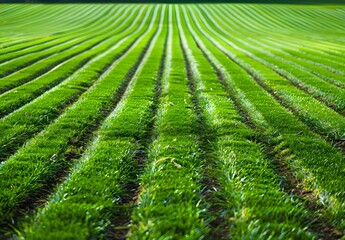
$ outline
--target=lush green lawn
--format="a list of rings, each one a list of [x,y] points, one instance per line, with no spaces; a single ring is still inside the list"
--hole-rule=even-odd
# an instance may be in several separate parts
[[[38,5],[2,4],[0,11],[0,238],[47,239],[124,239],[316,239],[344,239],[345,223],[345,57],[345,7],[333,5],[225,4],[146,5],[122,4]]]

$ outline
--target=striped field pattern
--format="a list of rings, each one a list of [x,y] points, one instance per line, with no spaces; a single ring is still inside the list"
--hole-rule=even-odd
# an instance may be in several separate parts
[[[229,4],[55,4],[1,4],[0,9],[0,239],[345,239],[345,6],[329,5]]]

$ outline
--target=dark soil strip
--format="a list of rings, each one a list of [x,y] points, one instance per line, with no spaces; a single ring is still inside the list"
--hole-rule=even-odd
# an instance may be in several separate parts
[[[35,47],[39,45],[47,43],[53,41],[58,39],[56,38],[50,39],[44,42],[38,43],[39,44],[34,44],[27,46],[23,46],[17,49],[10,50],[6,51],[7,48],[13,47],[13,46],[22,44],[27,43],[33,42],[40,39],[41,38],[34,38],[36,39],[22,40],[19,42],[9,44],[4,47],[2,47],[2,50],[4,50],[4,52],[0,52],[2,54],[6,54],[15,52],[31,48]],[[53,33],[52,35],[54,35]]]
[[[290,106],[287,105],[281,97],[277,95],[274,91],[270,89],[265,85],[263,83],[260,79],[247,68],[245,67],[234,58],[225,52],[221,49],[215,44],[216,47],[233,62],[243,69],[244,69],[246,73],[252,77],[256,82],[259,86],[260,86],[267,92],[274,97],[277,102],[285,108],[291,111],[299,120],[307,125],[311,131],[312,131],[317,135],[318,135],[322,136],[325,140],[336,148],[343,152],[345,155],[345,139],[335,139],[335,137],[322,132],[318,131],[318,128],[314,126],[310,123],[306,121],[299,115],[297,111]],[[242,54],[244,54],[248,57],[257,62],[267,67],[266,65],[261,63],[251,56],[245,53]],[[282,75],[274,70],[275,72],[286,79],[290,82],[284,75]],[[205,13],[203,10],[201,11]],[[215,67],[213,64],[211,65]],[[207,59],[209,59],[208,56]]]
[[[146,151],[151,143],[154,135],[154,127],[157,113],[161,96],[161,92],[162,80],[165,67],[166,52],[168,39],[168,35],[167,34],[165,41],[163,53],[161,59],[155,87],[155,93],[152,106],[151,107],[151,118],[148,124],[146,133],[141,139],[137,139],[138,143],[143,147],[137,150],[135,155],[133,158],[136,164],[136,171],[133,171],[133,177],[131,182],[127,183],[124,189],[124,193],[122,198],[115,210],[114,215],[115,216],[112,220],[112,227],[108,228],[106,239],[114,239],[119,240],[126,239],[129,232],[131,221],[131,215],[133,210],[137,204],[138,198],[141,192],[140,187],[139,177],[142,173],[146,165],[148,157],[147,151]]]
[[[5,86],[2,88],[0,88],[0,94],[4,93],[12,89],[37,78],[42,75],[48,72],[60,64],[78,55],[80,55],[96,47],[102,43],[107,40],[113,36],[110,36],[96,43],[91,45],[87,48],[86,49],[81,51],[81,52],[74,53],[64,58],[57,61],[43,69],[40,69],[32,75],[26,78],[22,79],[18,82],[14,84]],[[78,46],[91,39],[88,39],[84,41],[76,45]],[[4,115],[2,112],[0,117],[1,119]],[[75,47],[75,44],[74,46],[71,47]],[[57,85],[58,81],[56,84]]]
[[[54,81],[40,88],[35,91],[30,99],[24,102],[17,103],[12,105],[7,108],[4,108],[0,110],[0,119],[5,117],[21,107],[37,98],[41,95],[42,95],[47,91],[48,91],[63,81],[69,78],[69,76],[67,77],[62,77],[58,78]],[[77,71],[89,62],[92,59],[89,57],[80,62],[72,71],[76,72]],[[73,99],[78,98],[76,97],[67,102],[73,102]],[[0,89],[0,93],[1,95],[1,91],[4,89]],[[65,105],[65,103],[62,108],[63,109]]]
[[[300,115],[297,110],[286,104],[283,99],[272,90],[270,89],[264,84],[262,82],[259,78],[248,69],[244,67],[235,59],[220,49],[226,56],[240,67],[245,70],[246,73],[251,76],[254,81],[261,87],[272,96],[273,96],[276,101],[282,106],[287,109],[291,112],[302,122],[308,126],[311,131],[320,136],[333,146],[341,151],[345,154],[345,139],[339,139],[341,140],[336,139],[332,136],[325,133],[320,132],[317,128],[310,123],[304,120]]]
[[[4,59],[5,60],[0,60],[0,64],[1,64],[16,58],[19,57],[21,57],[38,52],[40,52],[51,48],[55,46],[56,45],[52,46],[45,47],[41,49],[37,50],[27,53],[22,54],[22,55],[10,58]],[[27,48],[34,47],[38,46],[42,44],[48,43],[54,40],[56,40],[59,38],[54,38],[56,39],[51,39],[45,42],[34,45],[33,45]],[[108,9],[103,15],[104,18],[110,17],[109,14],[112,10],[113,9]],[[60,35],[63,33],[73,32],[73,30],[70,30],[62,32],[58,33],[54,33],[50,35]],[[86,33],[82,34],[79,35],[81,36],[85,36],[88,34]],[[79,30],[83,27],[78,27],[77,30]],[[93,38],[89,38],[85,40],[89,40]],[[93,32],[95,32],[94,30]]]
[[[92,81],[92,82],[76,95],[51,111],[48,118],[44,118],[44,121],[40,121],[35,131],[28,131],[21,134],[21,135],[11,142],[11,145],[0,146],[0,161],[3,161],[16,152],[28,139],[33,137],[33,136],[41,131],[56,118],[61,114],[72,104],[78,100],[81,95],[89,89],[93,85],[96,80]],[[128,47],[122,52],[114,57],[104,68],[100,71],[98,76],[100,76],[108,70],[112,63],[118,59],[130,49],[133,45],[137,39],[130,43]]]
[[[339,239],[343,236],[334,226],[329,223],[330,221],[323,216],[318,212],[322,210],[322,206],[319,205],[316,198],[312,192],[305,189],[303,183],[297,179],[293,174],[291,170],[286,163],[285,159],[277,159],[277,157],[272,155],[272,150],[279,144],[274,145],[270,145],[265,141],[265,137],[260,137],[259,135],[258,139],[251,139],[263,144],[266,150],[265,154],[271,159],[273,164],[276,169],[277,175],[279,175],[282,179],[283,190],[289,194],[293,195],[305,202],[306,202],[305,207],[309,209],[311,213],[311,216],[309,229],[322,239],[328,240],[329,239]],[[224,89],[228,94],[229,98],[233,101],[240,114],[242,118],[242,122],[246,124],[249,127],[256,131],[258,131],[250,117],[241,105],[241,104],[234,95],[232,90],[228,86],[224,77],[222,73],[212,62],[207,55],[203,52],[204,55],[208,60],[215,70]],[[257,83],[261,86],[260,82]],[[203,49],[199,47],[201,51]]]
[[[311,214],[312,222],[309,227],[310,231],[317,233],[319,239],[331,240],[340,239],[344,235],[330,224],[328,219],[320,213],[323,209],[321,205],[317,203],[317,199],[312,191],[306,190],[304,184],[300,180],[296,179],[291,170],[286,163],[285,159],[289,156],[282,156],[283,154],[279,156],[272,154],[274,146],[269,147],[268,148],[266,144],[266,155],[273,159],[273,163],[275,167],[277,174],[282,177],[282,186],[284,191],[299,198],[300,199],[305,202],[305,206],[310,210]]]
[[[203,169],[204,175],[202,182],[204,186],[202,193],[207,202],[207,208],[208,210],[207,217],[210,221],[209,223],[211,227],[207,237],[209,239],[226,239],[229,235],[229,227],[228,220],[229,216],[224,216],[224,204],[221,204],[223,201],[217,193],[217,189],[220,189],[219,183],[216,176],[218,175],[217,167],[215,163],[213,148],[211,144],[212,143],[216,142],[216,135],[209,125],[208,125],[199,101],[196,91],[196,84],[191,67],[184,48],[183,48],[181,39],[180,38],[182,52],[183,52],[189,85],[190,92],[192,96],[192,101],[194,105],[194,110],[197,116],[198,123],[196,124],[195,131],[199,137],[199,142],[202,153],[201,154],[201,158],[205,160],[205,165]]]
[[[135,156],[133,157],[136,167],[132,174],[132,180],[125,185],[123,193],[120,200],[114,208],[114,211],[111,213],[115,216],[111,220],[111,225],[106,232],[106,239],[112,239],[119,240],[126,239],[129,232],[131,221],[131,216],[132,212],[136,205],[140,191],[140,186],[138,178],[142,173],[147,161],[148,157],[146,150],[146,146],[141,147],[143,148],[137,150]]]
[[[0,64],[2,64],[17,58],[26,56],[27,55],[43,51],[51,48],[55,46],[56,45],[44,47],[41,49],[35,50],[31,52],[22,54],[23,55],[15,56],[11,57],[3,59],[4,60],[0,60]],[[34,47],[38,46],[42,44],[48,43],[54,40],[57,40],[57,38],[55,39],[51,39],[45,42],[37,44],[38,45],[34,45],[27,48]],[[17,51],[23,50],[21,49]],[[10,51],[9,53],[11,53]],[[7,54],[6,52],[5,54]]]
[[[208,56],[202,49],[198,43],[196,41],[196,44],[210,64],[213,68],[218,77],[219,81],[222,86],[224,90],[228,95],[232,102],[234,102],[234,105],[236,109],[241,117],[243,123],[244,123],[252,129],[256,130],[257,131],[255,124],[250,117],[242,107],[240,101],[236,98],[232,96],[236,96],[235,95],[234,91],[230,88],[226,82],[225,78],[221,71],[220,71],[216,65],[214,65],[212,61]]]
[[[266,64],[260,62],[256,60],[256,59],[249,55],[245,55],[247,56],[251,58],[251,59],[260,63],[267,67],[292,84],[292,85],[306,93],[310,95],[314,98],[320,102],[324,104],[335,111],[344,116],[345,114],[345,109],[338,109],[335,104],[330,102],[326,99],[322,98],[321,96],[317,96],[313,95],[312,90],[308,87],[307,87],[302,83],[297,83],[292,80],[290,80],[290,77],[276,69],[273,68],[266,63]],[[308,72],[309,73],[314,75],[314,76],[319,78],[324,81],[327,81],[316,74]],[[271,90],[268,92],[271,93],[273,96],[274,94],[272,90]],[[305,70],[304,70],[305,72],[307,71]]]
[[[317,128],[310,123],[306,121],[299,115],[298,111],[293,108],[285,103],[283,99],[272,90],[262,83],[262,81],[248,70],[247,69],[243,68],[255,81],[256,83],[272,96],[273,96],[276,101],[282,106],[287,109],[295,115],[298,119],[309,127],[309,129],[317,135],[321,136],[328,142],[336,148],[343,152],[345,155],[345,141],[343,140],[337,140],[333,137],[317,130]],[[230,58],[231,60],[230,56],[226,55]]]
[[[42,60],[58,53],[59,52],[63,52],[68,50],[72,48],[77,45],[79,44],[77,42],[77,44],[70,46],[57,52],[49,53],[24,63],[19,66],[10,69],[0,74],[0,78],[3,78],[8,76],[22,69]],[[64,44],[67,42],[63,42],[53,46],[56,47]],[[82,43],[88,40],[83,40],[81,43]],[[18,59],[14,59],[12,60],[16,60]],[[70,41],[72,41],[71,39]]]
[[[87,145],[94,135],[94,131],[98,130],[104,119],[114,110],[126,91],[127,88],[135,73],[135,72],[146,53],[149,45],[152,39],[149,42],[145,47],[138,59],[128,72],[123,82],[114,94],[114,98],[111,105],[105,107],[101,110],[102,114],[94,123],[90,124],[86,131],[80,136],[78,136],[69,140],[69,146],[75,150],[62,152],[56,155],[56,159],[64,159],[60,161],[61,167],[57,170],[56,174],[49,179],[45,184],[43,188],[41,188],[32,194],[30,198],[25,201],[19,208],[18,215],[13,218],[11,223],[7,223],[4,227],[0,225],[0,229],[4,229],[8,232],[11,232],[13,228],[11,224],[18,222],[25,214],[30,215],[34,213],[36,208],[42,206],[47,202],[45,201],[54,190],[57,184],[61,183],[68,174],[69,168],[74,161],[78,160],[85,150]],[[103,72],[107,71],[113,62],[111,61]],[[6,235],[2,236],[0,232],[0,238],[10,238]],[[128,48],[134,44],[135,40]]]

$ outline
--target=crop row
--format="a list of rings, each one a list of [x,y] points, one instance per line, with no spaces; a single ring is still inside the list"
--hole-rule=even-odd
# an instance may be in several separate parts
[[[133,239],[284,239],[339,239],[344,236],[345,192],[343,185],[345,174],[344,155],[345,113],[343,56],[344,30],[341,20],[345,13],[340,6],[310,6],[237,4],[211,5],[86,5],[5,5],[0,14],[6,21],[0,23],[0,138],[0,217],[1,237],[28,239],[88,239],[92,238]],[[27,28],[32,25],[32,32],[28,33]],[[65,21],[58,21],[63,14]]]
[[[60,84],[41,95],[33,101],[28,103],[11,114],[0,120],[0,125],[3,129],[1,139],[1,147],[0,155],[3,160],[18,148],[29,137],[43,129],[48,124],[64,111],[67,105],[77,100],[80,95],[84,92],[108,69],[112,62],[120,57],[122,53],[128,49],[133,43],[133,41],[141,35],[143,31],[144,24],[136,26],[135,23],[141,20],[143,21],[149,17],[149,10],[145,15],[139,14],[120,35],[116,35],[107,42],[105,42],[96,49],[86,52],[84,56],[76,60],[75,65],[83,64],[79,69]],[[50,78],[43,78],[44,81],[50,81]],[[67,66],[72,66],[75,64],[71,63]],[[32,89],[36,90],[35,84]],[[127,40],[130,44],[125,44]],[[52,78],[57,78],[53,74]],[[60,71],[58,67],[57,71]]]
[[[0,107],[0,117],[2,117],[16,109],[55,86],[73,74],[93,56],[98,52],[104,51],[104,49],[110,48],[119,38],[114,38],[113,35],[123,32],[128,27],[129,23],[128,23],[135,11],[132,11],[133,14],[128,16],[128,20],[119,25],[117,31],[112,31],[109,35],[101,37],[97,37],[80,45],[75,46],[69,51],[57,54],[55,57],[48,59],[44,59],[44,64],[38,63],[28,68],[18,72],[15,76],[10,76],[6,78],[3,78],[1,82],[3,87],[3,91],[7,90],[13,87],[11,91],[6,92],[0,96],[2,103]],[[27,82],[25,84],[15,87],[16,85]],[[116,23],[124,18],[119,18]]]
[[[108,66],[101,75],[94,70],[97,79],[91,88],[82,95],[75,104],[70,107],[51,124],[30,141],[14,155],[1,165],[1,178],[0,182],[1,188],[1,200],[0,204],[2,220],[11,218],[22,203],[30,201],[31,196],[35,194],[50,181],[54,181],[57,172],[70,164],[71,156],[79,154],[80,148],[84,143],[87,134],[97,122],[104,118],[106,114],[110,111],[123,90],[128,84],[133,66],[132,64],[140,55],[146,45],[145,38],[150,40],[155,23],[155,17],[152,17],[150,25],[141,24],[142,31],[139,38],[136,39],[134,44],[119,58],[113,62],[112,54],[116,54],[116,51],[111,51],[109,55],[98,64],[103,64],[103,69],[108,63]],[[154,13],[147,10],[146,17]],[[158,9],[157,7],[153,16],[157,15]],[[116,72],[115,82],[113,79]],[[89,70],[88,77],[91,77]],[[35,106],[37,109],[37,102]]]
[[[4,92],[9,90],[19,85],[27,82],[49,72],[62,64],[73,57],[85,51],[89,50],[93,47],[98,45],[120,31],[124,31],[123,25],[132,18],[128,15],[127,21],[123,21],[122,24],[116,24],[121,20],[125,18],[123,17],[116,20],[117,15],[114,15],[114,21],[111,17],[110,20],[105,22],[109,26],[100,24],[96,30],[99,30],[98,34],[91,34],[85,31],[86,37],[81,35],[80,41],[72,45],[68,48],[62,51],[55,46],[49,50],[55,54],[52,55],[44,56],[43,59],[39,59],[36,63],[31,57],[36,56],[35,52],[24,56],[30,61],[25,63],[29,65],[14,73],[2,78],[0,88],[0,92]],[[17,63],[23,64],[26,60],[21,57],[19,59],[15,59]],[[5,70],[7,68],[12,69],[13,62],[12,61],[6,64],[10,66],[3,66]],[[73,35],[72,39],[75,38],[79,39],[79,35]],[[114,26],[119,29],[113,30]],[[132,15],[136,12],[132,11]],[[63,38],[63,42],[67,40]]]
[[[200,36],[204,37],[210,61],[214,64],[229,84],[235,97],[257,128],[264,132],[265,137],[264,141],[274,146],[274,150],[280,158],[288,164],[294,172],[295,176],[303,181],[309,189],[314,189],[315,195],[319,198],[321,202],[335,218],[341,226],[344,223],[339,218],[343,213],[343,209],[344,190],[342,186],[343,167],[341,167],[344,157],[342,153],[327,143],[319,136],[314,133],[304,124],[278,101],[276,101],[275,97],[265,90],[257,79],[257,75],[251,73],[252,69],[257,70],[256,65],[249,69],[246,65],[249,61],[255,64],[249,57],[240,62],[241,56],[233,56],[234,49],[229,50],[229,45],[222,42],[221,37],[215,38],[206,31],[207,22],[200,20],[201,16],[192,11],[189,13],[194,20],[199,19],[199,21],[195,21]],[[261,76],[267,73],[266,76],[270,77],[270,73],[259,68]],[[301,100],[297,96],[290,95],[291,101]],[[343,118],[341,118],[337,124],[344,124]],[[334,179],[335,174],[340,178]],[[305,113],[310,114],[308,109]],[[324,113],[318,112],[319,116]],[[230,74],[235,71],[237,74]],[[212,31],[209,27],[207,31]],[[211,54],[216,58],[211,58]]]
[[[263,153],[260,145],[254,141],[259,135],[241,121],[241,117],[233,102],[229,98],[231,92],[224,79],[219,79],[216,73],[208,61],[203,52],[205,46],[202,40],[191,27],[190,20],[185,16],[185,29],[189,29],[192,34],[188,36],[184,47],[189,50],[188,60],[191,64],[191,70],[197,94],[204,117],[205,129],[208,129],[209,138],[214,140],[208,144],[214,153],[211,171],[218,183],[218,189],[213,189],[213,194],[218,201],[214,202],[222,207],[217,210],[216,214],[227,216],[229,228],[228,235],[235,239],[267,238],[271,237],[278,238],[282,237],[301,238],[308,239],[313,235],[305,231],[308,212],[303,207],[299,200],[285,193],[279,185],[279,180],[274,169]],[[278,216],[284,216],[284,221]]]
[[[133,157],[138,150],[143,147],[144,142],[137,142],[145,135],[151,116],[151,112],[157,78],[159,74],[160,56],[163,52],[165,35],[166,31],[162,27],[165,12],[163,7],[159,21],[160,26],[152,39],[142,60],[135,72],[129,85],[120,102],[104,121],[97,135],[86,151],[86,155],[75,165],[67,180],[61,184],[47,205],[36,216],[32,223],[26,227],[23,233],[26,238],[33,239],[54,238],[58,237],[63,238],[83,239],[102,234],[107,236],[105,231],[111,222],[113,217],[121,211],[125,211],[123,204],[126,185],[134,181],[137,167]],[[73,223],[66,225],[63,219]],[[139,78],[147,81],[138,81]],[[114,136],[113,132],[119,133]],[[87,217],[84,216],[87,211]]]

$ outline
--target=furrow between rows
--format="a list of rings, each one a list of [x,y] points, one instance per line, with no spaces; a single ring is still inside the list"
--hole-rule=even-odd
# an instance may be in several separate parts
[[[279,51],[279,56],[272,51],[272,46],[268,51],[262,48],[263,45],[266,49],[268,46],[254,39],[249,39],[244,42],[239,39],[243,39],[244,35],[240,35],[232,30],[233,29],[224,24],[225,18],[219,17],[219,21],[216,23],[223,27],[221,28],[224,30],[223,34],[229,36],[236,44],[245,48],[251,53],[249,56],[271,69],[291,82],[295,86],[305,91],[335,110],[341,113],[344,111],[345,107],[344,90],[331,85],[328,80],[337,82],[336,75],[328,76],[331,74],[329,73],[322,72],[319,67],[315,68],[305,62],[305,60],[299,61],[294,57],[289,57],[282,52],[274,48],[273,51]],[[338,81],[345,81],[345,79],[339,76]],[[215,17],[214,13],[208,10],[207,13],[211,12],[214,18]],[[251,44],[252,41],[255,45]]]
[[[49,191],[49,187],[58,180],[56,174],[66,169],[71,165],[71,161],[83,153],[85,146],[90,138],[93,130],[98,128],[107,115],[115,108],[125,91],[145,53],[155,31],[154,27],[157,23],[156,17],[159,9],[156,7],[153,14],[149,24],[144,32],[127,52],[111,65],[95,84],[72,106],[52,124],[30,141],[16,154],[3,164],[0,169],[0,186],[1,184],[0,196],[1,222],[7,222],[18,215],[18,210],[26,206],[30,206],[37,201],[42,193]],[[24,171],[17,171],[22,168]]]
[[[0,63],[1,64],[2,64],[18,57],[24,56],[30,54],[39,52],[53,47],[56,46],[60,39],[56,37],[48,37],[44,38],[34,42],[36,43],[29,42],[29,44],[33,46],[29,47],[15,51],[7,53],[3,53],[1,50]],[[17,52],[19,51],[20,53]]]
[[[94,33],[103,34],[105,30],[115,26],[118,21],[117,17],[121,14],[126,14],[130,8],[123,12],[125,5],[119,8],[120,4],[119,6],[113,8],[112,12],[108,13],[109,17],[103,10],[102,13],[102,17],[95,19],[92,15],[88,17],[93,20],[92,24],[89,24],[89,28],[81,30],[81,29],[73,31],[72,35],[76,38],[81,36],[81,37],[89,35],[90,36],[94,36]],[[21,57],[30,54],[36,53],[49,48],[54,47],[54,43],[64,37],[67,37],[71,35],[70,31],[69,33],[61,34],[57,37],[55,36],[51,36],[43,37],[43,39],[37,42],[33,46],[29,41],[30,47],[24,49],[20,49],[17,51],[5,54],[2,53],[0,59],[0,63],[10,60],[14,59],[16,57]],[[79,27],[77,23],[73,24]],[[109,19],[105,22],[104,19]]]
[[[192,101],[194,105],[194,110],[197,117],[197,122],[194,127],[195,131],[198,135],[198,139],[201,151],[201,158],[204,159],[203,172],[203,178],[202,182],[204,186],[202,192],[203,195],[207,204],[207,214],[209,221],[210,231],[206,237],[210,239],[226,239],[229,234],[228,216],[222,214],[224,210],[222,206],[222,200],[215,193],[219,187],[219,183],[215,171],[216,167],[214,153],[212,143],[216,140],[216,135],[211,126],[207,122],[203,109],[200,102],[200,97],[198,92],[203,86],[199,86],[201,78],[204,78],[199,71],[199,59],[194,56],[190,46],[191,34],[185,34],[184,30],[189,29],[185,26],[182,26],[180,13],[178,5],[175,8],[180,36],[181,47],[183,51],[189,84],[189,88],[192,96]]]
[[[12,39],[10,42],[12,44],[1,43],[0,54],[3,55],[10,54],[14,52],[23,50],[33,48],[40,44],[45,43],[48,41],[53,41],[58,37],[54,36],[45,37],[42,39],[41,35],[40,37],[35,37],[33,38],[27,37],[23,40],[19,41],[16,41]],[[50,39],[45,39],[48,38]]]
[[[30,225],[26,225],[23,234],[26,239],[36,239],[46,235],[47,228],[50,237],[59,236],[63,238],[78,238],[82,232],[82,238],[99,238],[103,237],[120,239],[119,222],[128,220],[127,210],[130,206],[125,205],[131,190],[127,188],[137,183],[136,176],[141,163],[136,161],[137,152],[142,150],[147,132],[147,127],[150,121],[156,82],[156,77],[159,77],[159,56],[164,47],[159,41],[163,40],[165,36],[163,27],[165,11],[163,6],[158,29],[154,34],[140,63],[132,68],[133,72],[131,79],[126,91],[116,107],[105,120],[93,141],[89,146],[84,156],[74,165],[73,170],[66,180],[59,186],[56,192],[50,198],[48,204],[35,215]],[[128,111],[136,114],[132,117],[128,115]],[[78,219],[78,224],[74,224],[74,219]],[[56,229],[56,223],[61,227]],[[65,221],[70,222],[67,226]],[[80,223],[79,219],[84,219]]]
[[[340,80],[335,80],[331,78],[327,80],[334,85],[343,88],[345,87],[344,81],[342,77],[345,77],[345,73],[343,69],[344,64],[338,61],[333,61],[329,59],[329,56],[323,56],[322,53],[314,51],[311,49],[308,51],[304,51],[299,48],[301,47],[297,45],[293,45],[289,49],[286,42],[282,42],[272,41],[266,38],[264,41],[266,45],[272,45],[277,47],[277,49],[282,48],[281,52],[297,59],[301,61],[308,62],[306,63],[314,65],[317,67],[322,68],[322,72],[326,70],[341,77],[336,78]]]
[[[138,200],[138,206],[134,211],[129,239],[180,239],[186,237],[190,239],[201,239],[208,231],[204,216],[205,212],[204,200],[201,196],[201,171],[202,161],[196,135],[193,130],[196,119],[193,109],[193,105],[189,91],[183,56],[180,46],[177,26],[172,4],[169,9],[169,36],[167,50],[166,70],[162,82],[162,99],[159,106],[155,125],[153,141],[149,148],[148,162],[141,179],[141,189]]]
[[[275,150],[281,154],[291,156],[287,159],[287,163],[294,173],[295,177],[304,183],[308,189],[312,189],[318,200],[318,204],[322,205],[324,209],[323,213],[331,218],[332,223],[336,224],[339,228],[343,228],[343,222],[340,217],[342,214],[344,202],[343,197],[344,193],[341,180],[344,175],[342,164],[344,158],[342,154],[312,132],[293,115],[276,102],[274,98],[268,94],[240,67],[220,51],[212,36],[208,35],[201,27],[197,16],[190,11],[191,16],[196,20],[196,26],[198,30],[203,38],[207,37],[207,47],[210,49],[206,55],[215,54],[218,60],[211,59],[220,71],[221,70],[226,78],[227,83],[257,128],[264,132],[266,136],[261,140],[277,146]]]
[[[32,54],[14,59],[10,61],[4,63],[0,65],[1,66],[0,77],[0,81],[1,81],[6,77],[12,76],[14,74],[18,71],[22,69],[26,68],[35,63],[42,61],[46,58],[58,54],[59,52],[63,52],[72,48],[77,45],[86,41],[86,40],[81,37],[77,38],[72,37],[69,37],[65,38],[59,39],[59,43],[55,46],[45,51],[41,51],[40,53]]]
[[[341,5],[237,4],[155,4],[11,5],[4,4],[0,15],[0,238],[9,239],[242,239],[345,239],[345,115],[344,27],[340,23],[345,11]]]
[[[105,28],[95,29],[98,34],[85,37],[81,36],[82,41],[68,49],[61,52],[56,53],[49,57],[35,63],[8,76],[1,79],[0,84],[0,93],[7,91],[19,85],[30,81],[40,76],[48,73],[53,70],[64,62],[73,57],[81,53],[86,51],[89,47],[98,45],[122,31],[124,30],[123,25],[132,17],[128,15],[128,19],[117,26],[117,28],[109,33],[109,31],[120,20],[124,17],[119,18],[111,24]],[[101,29],[102,31],[97,31],[97,30]],[[76,34],[74,37],[78,37]]]
[[[304,37],[299,36],[293,36],[296,34],[278,33],[273,33],[277,30],[275,28],[271,28],[271,30],[266,32],[262,32],[263,28],[262,23],[252,20],[253,16],[258,18],[266,17],[264,18],[270,20],[269,25],[264,26],[272,26],[272,22],[277,22],[278,19],[272,19],[272,14],[277,15],[276,11],[272,11],[268,13],[262,11],[261,14],[257,14],[257,11],[254,11],[254,15],[249,17],[247,14],[236,12],[236,16],[231,19],[233,21],[230,23],[233,27],[233,29],[237,29],[239,31],[243,31],[247,33],[252,34],[252,29],[257,29],[256,34],[254,37],[258,35],[262,38],[270,42],[269,45],[275,45],[279,44],[280,49],[285,49],[289,46],[293,47],[290,49],[290,53],[293,49],[293,51],[297,56],[301,56],[308,59],[304,59],[307,61],[316,57],[319,55],[318,62],[322,61],[322,63],[330,61],[330,66],[339,66],[338,73],[342,68],[342,64],[340,64],[341,56],[336,57],[334,53],[326,53],[325,51],[329,50],[326,44],[321,46],[321,43],[316,43],[314,39],[309,40]],[[222,17],[227,13],[222,8],[210,6],[219,11],[220,12],[216,15]],[[262,8],[257,5],[256,5],[255,8]],[[284,21],[279,20],[278,22],[281,23]],[[309,55],[314,52],[313,56]],[[308,47],[311,45],[313,48]],[[296,53],[296,49],[299,51]],[[229,22],[227,19],[225,21]],[[269,39],[274,39],[273,41]]]
[[[59,64],[47,72],[42,74],[40,69],[32,75],[20,80],[10,78],[6,83],[6,86],[2,90],[0,82],[0,91],[15,86],[23,81],[26,82],[32,80],[32,81],[15,88],[1,95],[0,96],[0,117],[2,118],[8,114],[34,99],[62,82],[72,75],[87,62],[97,53],[104,51],[112,46],[115,42],[120,40],[119,36],[115,36],[127,29],[126,23],[132,19],[134,11],[126,17],[128,17],[128,21],[123,21],[124,25],[116,32],[104,38],[97,38],[87,43],[81,48],[76,49],[57,56],[58,61],[52,65]],[[25,70],[22,75],[27,75]],[[53,62],[57,59],[52,59]],[[59,63],[60,61],[64,62]]]
[[[134,25],[140,21],[145,22],[149,16],[149,11],[146,12],[144,17],[142,14],[145,9],[142,9],[140,13],[127,29],[120,35],[114,36],[115,40],[110,46],[107,44],[98,49],[94,52],[90,52],[92,58],[80,69],[62,83],[46,92],[36,99],[20,108],[4,118],[0,120],[0,159],[3,161],[17,150],[24,142],[35,134],[42,130],[65,110],[67,106],[78,100],[78,97],[82,95],[89,87],[93,85],[98,78],[107,71],[113,62],[122,56],[134,43],[143,32],[144,22],[137,26]],[[126,41],[128,41],[129,45],[125,45]]]
[[[196,9],[205,27],[209,33],[213,34],[217,39],[215,43],[219,49],[220,49],[230,58],[249,73],[253,78],[271,94],[275,96],[279,97],[280,103],[294,110],[300,120],[309,126],[313,130],[326,137],[329,142],[333,142],[340,143],[345,133],[345,125],[344,116],[343,116],[316,100],[311,96],[296,88],[284,78],[283,78],[267,67],[259,62],[260,60],[247,50],[242,48],[233,42],[227,39],[211,27],[221,28],[209,19],[209,17],[205,18],[198,9]]]
[[[193,38],[190,42],[190,46],[195,45],[193,49],[196,61],[196,79],[198,92],[197,96],[200,100],[202,110],[205,115],[205,120],[210,130],[214,132],[214,138],[209,140],[214,152],[214,162],[213,173],[219,183],[218,187],[213,189],[213,193],[218,199],[218,212],[213,214],[225,216],[228,220],[224,223],[229,228],[228,236],[234,239],[253,238],[284,237],[312,239],[313,234],[304,230],[307,226],[308,213],[303,207],[302,203],[285,193],[279,184],[280,177],[276,175],[275,170],[262,151],[262,146],[256,143],[257,133],[247,126],[247,122],[243,123],[243,119],[238,112],[239,108],[236,101],[232,102],[233,97],[226,85],[221,72],[214,62],[215,57],[208,51],[203,42],[190,25],[190,21],[184,12],[185,20]],[[285,216],[284,219],[275,218],[274,215]]]

